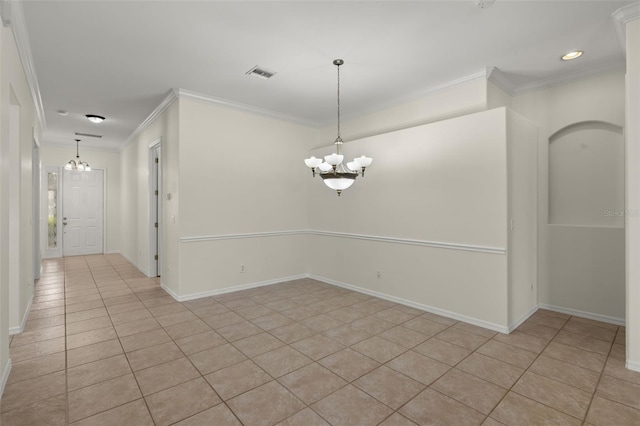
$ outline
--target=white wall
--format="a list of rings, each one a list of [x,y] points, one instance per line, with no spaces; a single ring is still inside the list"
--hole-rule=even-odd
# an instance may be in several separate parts
[[[83,147],[83,142],[80,142],[80,149],[81,159],[89,163],[94,170],[102,169],[105,173],[106,189],[105,195],[106,205],[105,225],[106,229],[104,237],[106,244],[106,253],[120,252],[120,230],[122,219],[120,215],[121,192],[120,173],[120,156],[118,152],[100,150],[85,145],[99,145],[99,142],[86,142]],[[50,166],[62,168],[67,162],[76,156],[77,149],[45,144],[40,149],[40,156],[42,167]],[[43,226],[46,225],[46,216],[43,216]],[[60,206],[62,200],[58,200]]]
[[[320,234],[311,236],[310,273],[325,280],[348,284],[367,290],[402,299],[495,329],[505,330],[508,326],[507,279],[507,143],[506,110],[502,108],[468,115],[352,141],[344,146],[346,158],[362,154],[375,158],[371,168],[339,197],[316,177],[309,182],[310,228]],[[316,149],[310,153],[318,157],[328,153],[328,149]]]
[[[636,18],[626,24],[627,59],[626,88],[626,148],[627,156],[626,181],[627,209],[631,212],[640,212],[640,137],[640,83],[640,19]],[[640,372],[640,263],[638,259],[640,255],[640,220],[638,214],[628,214],[626,218],[626,309],[626,344],[627,356],[626,367]]]
[[[180,97],[180,216],[179,220],[180,244],[180,287],[177,292],[181,297],[207,292],[221,291],[230,287],[300,276],[306,272],[306,236],[288,232],[304,230],[308,227],[308,201],[306,168],[303,162],[310,147],[317,141],[317,130],[297,124],[225,107],[186,97]],[[243,264],[246,272],[240,272]]]
[[[624,236],[614,227],[619,225],[613,217],[605,217],[604,210],[619,210],[622,187],[621,174],[624,159],[615,140],[602,142],[597,129],[594,136],[585,136],[582,130],[596,122],[596,127],[616,128],[624,126],[624,73],[616,72],[545,89],[519,94],[513,97],[512,106],[515,111],[537,124],[540,128],[540,139],[538,152],[539,174],[538,190],[539,196],[539,242],[538,293],[539,303],[544,307],[621,323],[624,317],[624,281],[621,263],[615,259],[624,259]],[[582,193],[575,189],[563,188],[562,178],[553,183],[549,181],[550,169],[563,172],[564,181],[576,183],[580,178],[575,174],[566,174],[570,167],[565,163],[569,159],[580,161],[574,168],[595,172],[594,183]],[[589,225],[575,215],[576,200],[563,208],[557,209],[567,192],[574,198],[578,197],[580,217],[591,217]],[[611,277],[605,282],[588,268],[575,269],[576,262],[585,265],[599,264],[601,275]],[[611,182],[617,179],[616,189],[599,191],[604,197],[596,197],[595,188],[605,182]],[[600,304],[599,295],[604,291],[618,300]],[[596,148],[606,153],[610,163],[606,169],[601,163],[604,155],[594,155]],[[550,218],[549,187],[553,186],[554,218]],[[549,147],[549,138],[554,134],[559,137],[554,143],[568,142],[567,145]],[[561,154],[552,160],[566,161],[561,164],[550,163],[550,148]],[[571,220],[566,229],[554,222]],[[588,241],[591,250],[578,246]],[[585,257],[578,261],[574,256],[578,252]],[[600,251],[607,251],[611,256],[601,256]],[[573,298],[560,296],[564,294],[574,294]],[[559,247],[569,251],[560,254]],[[573,219],[566,219],[570,212]],[[590,229],[594,226],[604,229]],[[597,215],[598,221],[592,222]]]

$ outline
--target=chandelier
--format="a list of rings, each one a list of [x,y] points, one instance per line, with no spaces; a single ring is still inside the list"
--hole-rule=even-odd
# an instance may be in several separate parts
[[[372,158],[364,156],[358,157],[344,165],[343,161],[344,157],[341,152],[343,143],[340,133],[340,66],[344,64],[343,59],[337,59],[332,62],[337,68],[337,137],[334,143],[336,147],[336,152],[324,157],[324,162],[321,158],[311,157],[304,160],[307,167],[311,168],[313,177],[318,173],[323,180],[326,186],[336,191],[339,197],[343,190],[349,188],[354,182],[358,175],[364,176],[365,169],[370,166],[372,162]]]
[[[73,159],[66,163],[64,167],[65,170],[86,171],[91,171],[91,168],[88,163],[80,160],[79,151],[79,144],[80,140],[75,138],[77,148],[76,155],[76,160]]]

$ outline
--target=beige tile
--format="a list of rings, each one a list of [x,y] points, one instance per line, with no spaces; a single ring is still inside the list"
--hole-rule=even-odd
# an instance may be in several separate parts
[[[459,322],[452,326],[455,329],[465,331],[474,334],[489,338],[493,337],[498,334],[497,332],[481,327],[471,324],[463,322]]]
[[[279,313],[272,312],[272,313],[252,319],[251,322],[262,328],[262,329],[268,331],[280,327],[291,324],[294,322],[292,319],[285,316]]]
[[[102,299],[98,299],[96,300],[90,301],[82,303],[73,304],[71,305],[67,305],[66,310],[67,314],[75,313],[88,310],[105,307]]]
[[[287,325],[270,330],[269,332],[276,337],[286,343],[291,344],[299,340],[301,340],[311,336],[317,334],[317,332],[299,323],[293,323],[288,325]]]
[[[349,346],[365,340],[370,337],[372,337],[370,333],[364,330],[347,325],[343,325],[336,328],[330,329],[323,333],[326,336],[346,346]]]
[[[538,356],[536,353],[510,345],[505,344],[495,340],[490,340],[482,346],[475,352],[503,361],[521,368],[528,368]]]
[[[402,326],[396,326],[377,335],[384,339],[409,349],[414,347],[428,339],[427,336],[421,333]]]
[[[406,348],[375,336],[351,346],[353,349],[381,363],[384,363],[407,351]]]
[[[198,352],[228,343],[219,334],[214,331],[208,331],[203,333],[193,335],[176,340],[175,342],[186,355],[191,355]]]
[[[312,360],[289,346],[286,346],[258,356],[252,360],[268,373],[275,378],[280,377],[288,373],[312,362]]]
[[[611,347],[612,343],[591,337],[566,331],[563,328],[554,339],[555,342],[564,344],[569,346],[573,346],[586,351],[589,351],[607,355]]]
[[[17,362],[12,365],[10,374],[6,384],[9,385],[29,379],[30,379],[65,369],[65,352],[59,352],[57,353],[51,354],[21,362]]]
[[[387,330],[396,326],[396,324],[378,317],[372,315],[357,320],[349,324],[351,325],[349,326],[359,329],[375,334],[383,332]],[[322,331],[325,331],[334,327],[330,327]]]
[[[296,342],[291,345],[294,348],[310,358],[316,361],[327,356],[344,349],[344,345],[341,344],[323,335],[317,335]]]
[[[66,395],[59,395],[50,398],[29,403],[25,403],[10,411],[3,411],[0,415],[0,424],[8,426],[33,426],[37,425],[58,426],[67,426],[66,415]]]
[[[150,426],[154,426],[151,416],[143,399],[139,399],[134,401],[114,408],[79,421],[72,424],[72,426],[106,426],[121,425]]]
[[[542,354],[546,356],[597,372],[601,372],[605,365],[607,357],[605,355],[587,351],[574,347],[555,342],[551,342],[545,349]]]
[[[372,425],[378,424],[393,412],[391,409],[352,385],[348,385],[314,404],[311,408],[318,413],[333,426]]]
[[[148,309],[153,316],[158,317],[173,314],[185,312],[190,311],[185,306],[180,303],[171,303],[163,305],[155,306]]]
[[[15,347],[40,341],[63,337],[65,336],[65,325],[60,325],[58,326],[48,327],[24,332],[13,336],[10,347]]]
[[[188,357],[201,374],[205,375],[229,366],[233,365],[246,359],[246,357],[238,350],[230,344],[225,344],[214,348],[199,352]]]
[[[561,382],[588,392],[594,392],[600,375],[593,371],[589,370],[561,361],[550,358],[542,355],[530,367],[529,371]]]
[[[457,345],[433,338],[415,347],[413,350],[436,360],[452,366],[455,365],[468,356],[472,351]]]
[[[494,337],[495,340],[533,352],[538,353],[542,352],[549,342],[547,339],[540,338],[529,334],[522,333],[518,331],[515,331],[509,334],[499,334]]]
[[[425,385],[414,380],[383,365],[359,378],[353,384],[386,405],[396,410],[425,389]]]
[[[459,364],[457,367],[463,371],[508,389],[518,380],[525,370],[478,353],[473,353]]]
[[[633,407],[640,410],[640,384],[636,384],[615,378],[604,374],[601,378],[597,388],[596,394],[604,398]]]
[[[313,403],[321,399],[339,389],[347,384],[347,382],[329,370],[316,363],[313,363],[280,377],[279,382],[283,385],[299,399],[308,405]]]
[[[512,390],[517,393],[577,418],[582,420],[585,416],[591,400],[592,394],[549,378],[544,377],[527,371],[514,386]]]
[[[401,324],[412,319],[416,317],[416,315],[410,314],[394,308],[390,308],[373,314],[378,317],[387,321],[392,322],[395,324]]]
[[[276,426],[331,426],[312,410],[309,407],[303,410],[277,424]]]
[[[208,318],[213,316],[230,312],[230,310],[224,306],[215,302],[211,301],[210,304],[204,305],[194,309],[191,309],[194,314],[201,318]]]
[[[506,389],[454,368],[447,373],[434,383],[432,388],[486,415],[488,415],[496,406],[506,393]]]
[[[267,333],[261,333],[234,342],[233,345],[249,357],[253,357],[281,347],[285,345],[284,343],[275,337]]]
[[[233,365],[219,370],[204,377],[214,389],[225,401],[272,380],[270,376],[260,368],[252,360],[246,360]]]
[[[177,426],[200,426],[204,425],[221,426],[243,426],[236,417],[225,404],[219,404],[209,409],[201,412],[193,416],[174,424]]]
[[[92,385],[104,381],[121,376],[129,374],[131,370],[124,354],[122,354],[85,364],[75,367],[69,368],[67,372],[67,387],[69,391]]]
[[[185,322],[196,320],[199,318],[189,310],[179,312],[160,316],[156,316],[156,320],[164,327],[166,328],[170,326]]]
[[[154,330],[148,331],[120,338],[120,341],[125,352],[130,352],[149,347],[165,343],[171,342],[171,337],[162,329],[156,329]]]
[[[161,426],[169,425],[192,416],[217,405],[222,401],[219,398],[203,378],[198,378],[193,380],[148,396],[145,399],[156,425]]]
[[[108,312],[110,316],[121,314],[127,312],[146,309],[146,306],[134,296],[127,296],[127,301],[122,303],[106,303]],[[110,301],[112,302],[116,299],[112,299]]]
[[[227,404],[243,424],[247,426],[258,425],[272,425],[287,418],[306,407],[305,405],[292,394],[276,381],[271,381],[234,398],[228,401]]]
[[[292,308],[284,311],[283,310],[281,314],[295,321],[301,321],[305,319],[313,317],[319,314],[319,312],[309,307],[303,306]],[[246,315],[242,315],[246,317]],[[240,313],[239,311],[236,312]]]
[[[20,362],[63,351],[65,350],[65,338],[61,337],[32,343],[10,348],[10,355],[13,362]]]
[[[195,320],[178,323],[171,326],[166,327],[165,331],[175,340],[212,330],[210,326],[200,319],[195,319]]]
[[[313,330],[317,332],[324,332],[336,328],[343,326],[342,322],[334,318],[332,318],[324,314],[320,314],[306,319],[300,322],[304,325]]]
[[[400,414],[396,412],[389,417],[378,426],[418,426],[413,422]]]
[[[47,399],[65,393],[66,377],[64,370],[25,380],[6,386],[2,398],[0,407],[1,411],[9,411],[17,409],[23,406],[25,401],[33,402]]]
[[[117,336],[115,329],[111,326],[103,328],[75,334],[67,336],[67,350],[73,349],[97,343],[115,339]]]
[[[216,331],[229,342],[232,342],[264,332],[261,328],[255,325],[248,321],[234,324],[224,327],[218,328]]]
[[[415,422],[421,425],[466,425],[479,424],[484,420],[484,415],[430,388],[420,394],[399,410],[400,413]]]
[[[617,332],[617,327],[605,328],[585,322],[583,319],[579,319],[573,316],[565,325],[562,330],[609,342],[613,342]]]
[[[194,379],[200,376],[199,372],[195,369],[189,360],[185,357],[144,369],[136,371],[135,376],[139,386],[144,396],[149,395],[174,386]]]
[[[69,421],[73,422],[99,413],[140,398],[142,396],[135,380],[132,374],[129,374],[76,390],[68,393],[68,405]]]
[[[378,362],[359,353],[349,348],[347,348],[320,360],[321,364],[348,381],[352,381],[372,370],[380,365]]]
[[[111,314],[111,319],[114,324],[121,324],[129,322],[152,318],[152,314],[145,308],[140,309],[130,310],[118,313]]]
[[[67,324],[74,322],[108,316],[107,310],[103,307],[99,307],[93,309],[80,311],[80,312],[71,313],[67,313],[66,320]]]
[[[77,334],[79,333],[105,328],[112,326],[111,319],[107,316],[103,316],[101,317],[69,323],[66,326],[66,331],[67,335]]]
[[[640,372],[630,370],[625,367],[625,361],[613,358],[609,358],[607,361],[604,372],[604,374],[623,380],[631,382],[636,384],[640,384]]]
[[[541,310],[539,310],[531,316],[527,321],[533,322],[539,324],[557,329],[562,328],[569,318],[569,315],[559,316],[552,312]]]
[[[118,335],[121,338],[132,335],[155,329],[160,328],[160,323],[153,318],[147,318],[147,319],[136,321],[119,324],[115,324],[115,328]]]
[[[219,314],[208,317],[204,320],[209,326],[215,329],[237,323],[244,322],[246,319],[239,315],[234,312],[229,311],[229,312]]]
[[[635,425],[640,424],[640,410],[606,399],[596,395],[594,397],[586,419],[587,422],[596,426],[627,425]]]
[[[172,342],[166,343],[141,349],[127,353],[126,355],[133,371],[136,371],[156,365],[181,358],[185,355],[182,352],[176,344]]]
[[[510,392],[498,405],[491,415],[491,417],[509,426],[528,425],[581,425],[581,421],[568,415],[527,398],[512,392]]]
[[[518,327],[517,331],[522,333],[527,334],[541,338],[547,341],[552,339],[558,332],[557,328],[545,326],[545,325],[530,321],[526,321]]]
[[[452,328],[448,328],[435,336],[436,339],[448,342],[459,346],[469,350],[475,350],[489,339],[486,337],[460,330]]]
[[[450,366],[428,357],[413,351],[408,351],[386,364],[391,368],[426,385],[429,385],[449,370]]]
[[[122,347],[120,343],[117,339],[114,339],[70,350],[67,351],[67,365],[69,368],[96,361],[123,353]]]

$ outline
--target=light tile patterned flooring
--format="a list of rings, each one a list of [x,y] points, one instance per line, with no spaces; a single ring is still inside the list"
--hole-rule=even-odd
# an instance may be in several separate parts
[[[624,369],[625,328],[541,310],[508,336],[397,304],[306,279],[182,303],[177,303],[159,287],[157,280],[146,278],[120,255],[100,255],[45,261],[25,332],[11,338],[12,371],[1,402],[1,425],[217,425],[332,425],[336,426],[465,425],[640,425],[640,374]]]

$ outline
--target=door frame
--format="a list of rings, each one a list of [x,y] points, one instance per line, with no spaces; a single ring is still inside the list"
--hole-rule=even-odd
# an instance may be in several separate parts
[[[148,193],[148,199],[149,249],[149,276],[154,277],[161,276],[162,268],[162,243],[163,239],[162,226],[162,157],[161,144],[162,136],[151,142],[148,146],[148,162],[149,166]],[[155,165],[155,153],[157,149],[159,162],[157,168]],[[156,197],[154,181],[157,181],[157,186],[158,194]],[[157,251],[158,260],[154,259]],[[158,224],[157,228],[155,227],[156,219]]]

